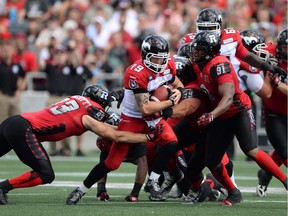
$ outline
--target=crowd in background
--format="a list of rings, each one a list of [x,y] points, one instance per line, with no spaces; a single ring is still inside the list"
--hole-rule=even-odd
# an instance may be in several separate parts
[[[162,36],[169,42],[171,54],[175,54],[180,46],[180,40],[185,34],[196,31],[195,21],[198,12],[204,8],[217,8],[222,12],[225,22],[222,27],[232,27],[239,30],[250,29],[261,31],[267,41],[275,42],[277,34],[283,29],[287,27],[287,0],[200,0],[113,0],[4,0],[0,0],[0,64],[18,66],[25,73],[18,73],[17,86],[12,88],[8,81],[2,81],[7,84],[8,100],[13,99],[12,104],[17,104],[17,98],[27,86],[27,80],[24,75],[30,72],[45,72],[49,80],[35,80],[34,90],[47,90],[51,96],[47,104],[52,103],[68,95],[79,94],[85,83],[98,83],[106,85],[109,90],[121,87],[111,80],[100,80],[96,77],[100,72],[123,74],[127,66],[141,57],[140,46],[143,39],[150,34],[156,34]],[[10,109],[7,105],[7,112],[16,111],[8,115],[18,114],[20,109]],[[0,93],[3,108],[7,102],[1,97],[6,94],[2,89]],[[15,67],[5,68],[15,73]],[[56,150],[51,149],[51,155],[56,154]],[[0,122],[7,116],[0,117]]]
[[[44,70],[46,62],[52,59],[58,51],[72,53],[77,60],[73,64],[85,65],[96,75],[99,70],[109,73],[114,72],[123,73],[125,67],[140,57],[139,45],[136,40],[148,31],[162,36],[169,41],[171,54],[176,52],[179,46],[179,41],[183,35],[189,32],[195,32],[195,21],[197,13],[203,8],[210,7],[220,9],[227,23],[223,25],[227,27],[233,27],[239,30],[250,29],[256,29],[262,32],[267,41],[274,41],[279,31],[287,26],[287,1],[279,0],[219,0],[215,1],[205,0],[200,1],[192,0],[147,0],[143,1],[137,0],[49,0],[2,0],[0,4],[0,34],[1,44],[11,41],[15,44],[15,55],[14,60],[20,62],[26,72]],[[95,76],[93,82],[97,82]]]

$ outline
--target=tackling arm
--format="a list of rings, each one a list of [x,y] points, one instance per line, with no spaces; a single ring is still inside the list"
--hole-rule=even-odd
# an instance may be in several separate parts
[[[173,107],[173,113],[171,117],[174,118],[180,118],[191,114],[195,112],[199,107],[201,103],[201,100],[197,98],[189,98],[182,100],[179,104]]]
[[[109,140],[117,142],[134,143],[145,142],[149,141],[148,140],[145,134],[127,132],[125,131],[120,131],[116,130],[104,123],[96,120],[91,117],[85,114],[82,118],[82,122],[85,128],[106,139]]]

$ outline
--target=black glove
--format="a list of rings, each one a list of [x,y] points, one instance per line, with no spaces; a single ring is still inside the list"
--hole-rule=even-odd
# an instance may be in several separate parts
[[[287,72],[285,70],[278,66],[273,66],[265,62],[263,62],[260,67],[261,67],[261,69],[271,72],[273,74],[278,74],[279,76],[283,76],[287,77]]]
[[[164,128],[164,125],[162,124],[157,124],[156,127],[151,127],[147,133],[146,134],[147,140],[149,141],[153,141],[158,138],[161,134]]]
[[[117,104],[117,108],[119,109],[121,104],[124,97],[124,89],[123,89],[116,91],[112,91],[111,94],[112,101],[116,101],[118,102]]]
[[[211,123],[214,119],[214,118],[213,114],[209,113],[205,113],[200,117],[198,119],[197,124],[202,126],[206,126]]]
[[[170,106],[169,108],[165,108],[165,109],[161,111],[161,116],[166,120],[170,117],[171,117],[173,113],[173,110]]]

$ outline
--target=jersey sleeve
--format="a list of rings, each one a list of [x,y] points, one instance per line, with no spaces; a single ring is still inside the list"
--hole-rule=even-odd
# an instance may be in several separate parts
[[[232,65],[225,57],[219,56],[213,65],[210,69],[210,76],[214,79],[216,79],[219,85],[220,85],[226,82],[234,83],[232,72],[234,72],[233,66]]]
[[[145,72],[146,68],[143,65],[135,63],[133,65],[129,66],[126,70],[124,78],[124,88],[129,89],[135,91],[133,90],[144,89],[142,90],[147,89],[147,80],[149,79],[145,79]]]
[[[242,59],[244,59],[247,55],[249,51],[246,49],[244,45],[241,37],[239,31],[236,31],[235,36],[236,39],[238,44],[236,52],[236,54],[235,54],[237,58]]]

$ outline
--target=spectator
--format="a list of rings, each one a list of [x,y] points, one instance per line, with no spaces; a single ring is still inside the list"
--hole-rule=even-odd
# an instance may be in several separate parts
[[[104,18],[100,16],[96,16],[95,18],[94,16],[92,23],[91,23],[87,26],[86,33],[86,37],[92,40],[95,46],[95,47],[104,48],[106,45],[110,36],[110,32],[108,31],[108,27]]]
[[[12,115],[20,114],[20,104],[19,104],[21,92],[25,89],[25,85],[24,81],[25,77],[25,72],[21,66],[21,65],[16,63],[13,59],[13,55],[15,54],[15,50],[12,41],[8,40],[9,41],[3,41],[0,45],[0,78],[1,76],[0,83],[0,105],[1,109],[0,114],[0,123],[6,118]]]
[[[116,0],[114,6],[115,6],[115,10],[111,18],[108,22],[108,27],[109,25],[111,33],[119,31],[121,27],[121,23],[120,21],[122,16],[126,17],[125,21],[124,28],[132,37],[136,37],[138,33],[138,16],[136,10],[131,5],[135,2],[132,0]]]
[[[112,7],[103,0],[90,0],[90,7],[84,12],[83,17],[83,22],[86,26],[87,25],[92,22],[93,22],[93,18],[96,16],[98,16],[102,17],[107,20],[111,18],[113,11]]]

